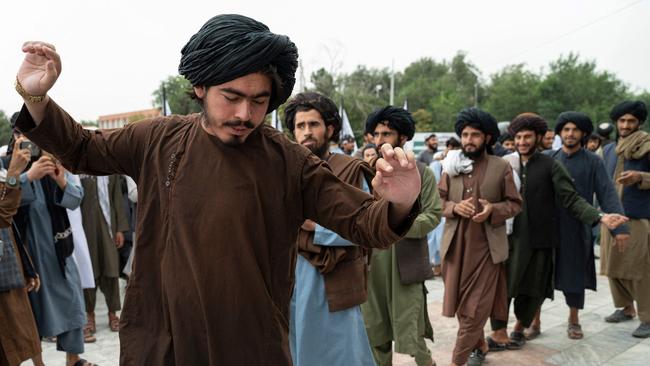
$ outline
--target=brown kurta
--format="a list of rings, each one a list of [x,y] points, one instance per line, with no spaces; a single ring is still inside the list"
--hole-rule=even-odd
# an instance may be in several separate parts
[[[40,340],[29,300],[25,289],[21,288],[0,292],[0,365],[18,365],[22,362],[35,356],[41,352]],[[6,195],[0,203],[0,227],[11,227],[12,218],[16,213],[20,203],[20,188],[7,188]],[[13,246],[21,269],[22,265],[20,254],[12,234],[12,243],[5,243]],[[0,191],[5,184],[0,183]]]
[[[47,107],[45,119],[37,128],[24,108],[17,123],[30,139],[60,158],[71,171],[92,174],[128,174],[137,182],[139,201],[136,234],[138,238],[132,275],[121,316],[121,365],[289,365],[291,361],[288,345],[288,310],[294,278],[297,230],[305,219],[311,219],[337,232],[352,242],[386,247],[400,238],[388,228],[388,202],[375,200],[369,195],[340,181],[321,160],[268,126],[261,126],[248,136],[244,145],[230,146],[202,130],[200,115],[162,117],[129,125],[122,129],[107,131],[85,131],[51,100]],[[409,228],[414,218],[413,213],[401,226]]]
[[[493,210],[486,223],[478,223],[466,218],[460,218],[453,213],[455,202],[450,197],[450,177],[444,172],[439,185],[440,196],[443,201],[443,214],[446,218],[459,220],[452,242],[442,261],[442,272],[445,285],[443,304],[443,316],[451,317],[458,315],[459,327],[453,358],[455,364],[465,364],[471,352],[483,337],[483,328],[489,316],[498,319],[507,320],[507,287],[504,262],[494,263],[490,253],[489,244],[484,225],[503,225],[505,220],[515,215],[520,209],[521,200],[513,180],[511,169],[507,166],[504,178],[494,182],[500,185],[496,190],[501,192],[503,202],[494,202]],[[488,164],[487,157],[483,156],[474,161],[472,173],[462,175],[462,200],[471,198],[478,212],[483,209],[477,199],[483,197],[480,189],[485,179]],[[506,243],[507,239],[503,234],[502,242]]]

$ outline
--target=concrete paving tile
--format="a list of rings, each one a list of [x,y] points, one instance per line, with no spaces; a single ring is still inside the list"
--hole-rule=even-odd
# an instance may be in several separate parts
[[[641,343],[634,346],[620,354],[607,361],[607,366],[646,366],[650,364],[650,344],[645,344]]]

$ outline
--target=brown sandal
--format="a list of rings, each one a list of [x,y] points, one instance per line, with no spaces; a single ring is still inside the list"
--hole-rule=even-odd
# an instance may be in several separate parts
[[[568,337],[571,339],[582,339],[584,336],[580,324],[569,324],[567,330]]]
[[[114,332],[118,332],[119,330],[119,318],[115,313],[109,312],[108,314],[109,320],[109,324],[110,330]]]
[[[87,329],[91,335],[96,333],[96,327],[95,316],[94,312],[92,313],[87,313],[87,322],[85,327],[84,328],[84,333]]]

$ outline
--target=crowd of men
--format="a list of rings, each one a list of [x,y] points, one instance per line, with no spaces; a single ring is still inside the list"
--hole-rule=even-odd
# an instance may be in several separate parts
[[[78,176],[67,172],[58,159],[27,139],[15,125],[19,113],[15,113],[11,120],[13,134],[6,155],[0,161],[8,168],[4,184],[20,193],[15,202],[2,202],[4,210],[13,213],[6,219],[11,223],[8,235],[21,250],[17,252],[26,277],[34,281],[31,291],[21,294],[18,288],[12,288],[15,298],[2,304],[9,326],[2,331],[3,364],[16,365],[23,359],[20,355],[26,351],[36,366],[44,364],[41,354],[40,340],[55,342],[58,350],[66,353],[67,364],[85,364],[79,355],[84,352],[84,343],[96,342],[95,304],[97,286],[103,292],[108,307],[107,322],[111,331],[119,331],[119,318],[117,314],[121,307],[119,277],[126,277],[125,270],[133,243],[131,229],[135,203],[128,199],[127,178],[118,175],[108,176]],[[26,162],[19,171],[9,174],[17,157],[26,157]],[[29,336],[23,341],[9,341],[19,330]],[[8,321],[16,313],[14,320]]]
[[[457,138],[448,139],[445,151],[438,151],[437,136],[431,135],[418,159],[402,147],[414,136],[416,122],[407,110],[389,105],[376,110],[366,118],[363,147],[354,152],[354,140],[341,135],[341,117],[333,100],[316,92],[291,95],[297,66],[297,49],[288,37],[271,33],[265,25],[241,15],[220,15],[209,20],[183,47],[179,72],[193,84],[192,95],[203,108],[203,113],[144,120],[116,130],[85,130],[47,95],[61,73],[61,60],[54,46],[43,42],[24,43],[25,60],[18,72],[15,86],[25,103],[17,118],[0,193],[2,250],[14,254],[13,276],[0,271],[2,283],[9,277],[21,280],[0,293],[0,365],[17,365],[28,359],[41,366],[40,339],[55,337],[58,350],[66,352],[67,366],[93,365],[80,357],[86,342],[96,341],[96,287],[106,295],[109,328],[120,333],[121,365],[231,364],[308,365],[391,365],[394,351],[413,356],[417,365],[435,365],[425,339],[433,340],[433,327],[428,314],[425,281],[439,274],[445,283],[442,315],[459,319],[451,365],[481,365],[489,352],[518,350],[541,333],[541,306],[557,289],[563,292],[568,307],[567,336],[575,340],[583,337],[578,311],[584,308],[586,289],[595,290],[596,277],[593,228],[600,226],[601,272],[609,278],[615,311],[603,321],[620,322],[639,317],[641,323],[631,335],[650,338],[650,136],[640,129],[648,114],[644,103],[627,100],[613,107],[610,115],[617,137],[609,141],[593,136],[593,123],[585,113],[568,111],[558,115],[553,131],[544,118],[529,111],[514,117],[503,134],[493,116],[477,107],[460,110],[454,125]],[[263,123],[265,115],[285,103],[284,121],[294,141]],[[118,278],[125,266],[131,275],[122,313]],[[137,182],[138,223],[132,236],[133,204]],[[507,332],[510,305],[517,319],[513,329]],[[550,148],[557,134],[563,144],[557,151]],[[123,251],[137,238],[134,256]],[[493,332],[483,334],[488,318]]]

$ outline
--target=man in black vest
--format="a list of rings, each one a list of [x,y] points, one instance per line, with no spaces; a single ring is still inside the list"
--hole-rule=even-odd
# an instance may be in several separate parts
[[[637,302],[638,314],[641,324],[631,335],[640,338],[650,337],[650,203],[650,135],[639,128],[647,117],[647,107],[642,101],[626,101],[614,107],[609,116],[616,123],[619,139],[616,143],[605,146],[603,150],[606,168],[610,176],[614,178],[616,190],[621,200],[626,214],[630,219],[630,247],[623,251],[618,243],[618,237],[613,237],[604,229],[601,233],[601,273],[608,276],[614,304],[618,309],[604,320],[614,323],[632,319],[635,315],[634,301]]]
[[[551,157],[541,154],[537,148],[547,129],[547,122],[538,115],[531,113],[523,113],[514,118],[509,127],[509,133],[514,136],[516,148],[520,161],[521,194],[524,201],[521,213],[515,217],[513,232],[510,237],[509,258],[506,264],[507,270],[508,296],[514,300],[514,310],[517,320],[508,345],[495,343],[492,338],[502,338],[507,328],[507,321],[492,319],[492,327],[495,333],[487,342],[492,350],[519,349],[525,344],[524,329],[530,326],[537,311],[541,306],[545,298],[553,298],[554,249],[557,245],[556,219],[554,214],[557,207],[563,207],[574,217],[586,224],[593,225],[600,222],[612,229],[627,221],[627,217],[617,214],[602,214],[577,194],[570,176],[562,165]]]

